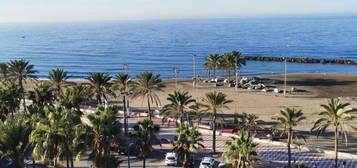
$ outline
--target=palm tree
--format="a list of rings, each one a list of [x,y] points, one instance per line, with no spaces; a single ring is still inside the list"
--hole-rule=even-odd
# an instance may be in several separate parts
[[[13,168],[24,168],[25,166],[24,160],[28,157],[32,150],[30,143],[29,142],[29,137],[31,133],[31,126],[23,119],[8,119],[4,122],[0,121],[0,160],[3,159],[11,161],[13,164]]]
[[[9,64],[9,69],[10,75],[14,77],[18,82],[18,84],[20,87],[22,97],[23,101],[23,107],[25,112],[26,110],[25,91],[23,84],[24,80],[29,77],[32,78],[36,77],[33,75],[38,72],[34,70],[34,65],[32,65],[31,66],[30,61],[22,59],[19,60],[10,60]]]
[[[213,76],[216,77],[216,68],[218,67],[220,59],[221,59],[221,56],[217,54],[213,53],[214,54],[210,54],[207,58],[205,63],[204,63],[207,68],[208,69],[213,70]]]
[[[74,108],[75,109],[77,113],[81,114],[80,107],[87,99],[88,97],[88,88],[83,85],[76,85],[66,89],[64,93],[60,95],[59,101],[62,106],[69,110]]]
[[[79,129],[78,137],[76,141],[76,145],[80,151],[78,155],[79,156],[86,152],[90,149],[91,151],[90,158],[93,162],[93,168],[101,168],[110,167],[113,157],[110,152],[112,147],[120,146],[121,137],[120,139],[121,133],[121,126],[120,122],[116,119],[115,112],[115,107],[111,105],[106,108],[99,106],[96,113],[87,116],[89,123],[81,129]]]
[[[190,122],[189,116],[188,113],[190,109],[191,111],[191,104],[196,102],[196,100],[192,98],[193,97],[189,95],[188,91],[174,91],[174,93],[173,94],[169,94],[167,100],[171,103],[164,106],[163,107],[160,113],[160,115],[164,116],[163,121],[165,121],[169,118],[175,118],[176,120],[178,119],[180,120],[180,124],[183,124],[184,122],[184,117],[186,117],[186,121],[189,122]]]
[[[129,134],[128,133],[128,129],[127,110],[127,100],[128,102],[126,95],[128,95],[128,93],[130,82],[131,81],[129,75],[126,73],[117,73],[113,78],[113,89],[115,90],[119,90],[123,95],[123,105],[124,119],[125,135]]]
[[[56,167],[60,156],[60,143],[63,142],[63,138],[60,133],[61,127],[61,119],[64,113],[64,109],[60,107],[51,107],[47,106],[44,108],[45,116],[38,119],[39,121],[34,125],[34,129],[31,134],[30,138],[30,142],[34,145],[33,155],[35,159],[44,161],[45,162]]]
[[[81,123],[80,116],[79,114],[71,110],[66,110],[62,116],[60,120],[60,125],[59,136],[60,134],[62,140],[59,145],[59,154],[61,159],[66,160],[66,162],[67,168],[71,167],[72,168],[74,167],[74,161],[73,159],[75,155],[76,143],[75,145],[76,136],[76,132]]]
[[[188,164],[191,160],[193,158],[191,157],[191,153],[196,151],[201,148],[204,148],[204,145],[202,143],[203,139],[197,128],[193,127],[192,128],[187,124],[181,124],[181,125],[177,131],[178,135],[175,139],[173,143],[174,149],[173,149],[177,154],[178,152],[179,160],[184,163],[183,164],[186,168]]]
[[[242,130],[247,132],[248,136],[251,136],[251,132],[254,131],[258,130],[262,128],[257,122],[258,122],[258,116],[254,115],[255,114],[250,114],[243,112],[242,116],[241,117],[237,127],[236,130]]]
[[[62,70],[64,69],[60,69],[56,68],[58,69],[53,69],[49,71],[49,78],[51,82],[57,93],[57,95],[58,97],[61,93],[63,85],[65,84],[67,79],[69,78],[68,73],[69,72]]]
[[[223,155],[223,159],[234,162],[234,166],[237,168],[243,168],[254,167],[253,162],[252,163],[253,158],[251,157],[257,156],[256,148],[256,144],[253,143],[253,141],[252,137],[247,135],[246,133],[242,131],[239,136],[240,137],[231,137],[231,141],[227,141],[226,144],[227,148]]]
[[[226,105],[233,102],[232,100],[227,100],[226,97],[228,96],[221,92],[215,92],[217,91],[213,92],[206,93],[205,98],[203,98],[203,104],[200,105],[206,108],[205,111],[211,113],[212,124],[213,128],[213,139],[212,144],[214,154],[216,151],[216,127],[217,115],[220,110],[224,109],[228,109],[230,108]]]
[[[54,98],[52,92],[51,86],[48,83],[42,82],[41,81],[33,91],[29,91],[29,99],[32,100],[33,104],[34,104],[40,107],[43,107],[47,105],[52,105],[53,100]]]
[[[133,94],[132,96],[134,99],[140,97],[144,100],[145,98],[147,101],[149,118],[151,121],[152,116],[151,107],[151,103],[156,103],[154,104],[158,105],[160,104],[160,100],[155,92],[162,91],[162,89],[165,85],[162,84],[159,75],[155,75],[151,72],[141,72],[133,82],[132,84],[132,88]]]
[[[9,80],[5,80],[0,82],[0,119],[3,118],[9,113],[13,116],[19,106],[21,102],[21,93],[18,86],[14,81]]]
[[[237,67],[237,68],[241,68],[241,66],[246,65],[246,62],[244,58],[242,57],[240,52],[238,51],[233,51],[223,54],[221,61],[220,59],[220,64],[221,68],[228,72],[228,79],[230,82],[230,73],[233,69],[236,74],[236,65]]]
[[[208,76],[207,76],[209,80],[211,77],[211,72],[213,69],[213,67],[210,62],[205,62],[204,64],[204,68],[207,70]]]
[[[299,124],[302,120],[306,119],[305,115],[304,117],[302,111],[294,108],[284,108],[279,111],[281,112],[275,115],[277,116],[272,117],[272,119],[277,121],[278,122],[278,126],[281,126],[284,130],[288,137],[288,145],[287,143],[288,151],[288,167],[290,168],[291,166],[291,145],[294,132],[293,128]]]
[[[7,64],[5,63],[0,63],[0,77],[6,79],[8,77],[9,73],[9,68]]]
[[[154,124],[151,120],[145,119],[145,120],[140,122],[140,120],[134,127],[135,133],[133,137],[134,141],[133,145],[138,153],[138,157],[144,158],[143,159],[143,168],[147,167],[146,166],[146,159],[149,154],[153,151],[153,144],[158,143],[159,143],[157,136],[160,127]]]
[[[243,57],[241,52],[239,51],[232,51],[229,53],[235,57],[235,61],[234,62],[237,67],[237,68],[238,69],[234,68],[234,72],[235,74],[237,70],[239,73],[239,71],[241,67],[246,65],[246,61],[244,57]]]
[[[110,83],[111,77],[108,73],[100,72],[97,72],[93,73],[89,73],[89,74],[86,78],[90,83],[90,90],[92,90],[92,94],[95,95],[98,104],[102,104],[102,99],[103,97],[106,102],[107,100],[107,96],[105,95],[109,94],[113,95],[112,91],[110,89],[111,84]]]
[[[318,138],[322,133],[324,133],[329,127],[333,127],[333,128],[335,135],[335,168],[339,167],[338,166],[338,156],[339,146],[338,148],[339,142],[339,134],[343,134],[346,142],[347,143],[348,132],[349,122],[355,119],[355,115],[354,117],[351,113],[356,111],[356,109],[348,107],[351,105],[348,103],[344,103],[342,102],[338,99],[330,99],[326,105],[325,104],[321,105],[322,111],[318,113],[319,118],[316,120],[311,130],[312,131],[316,132]]]

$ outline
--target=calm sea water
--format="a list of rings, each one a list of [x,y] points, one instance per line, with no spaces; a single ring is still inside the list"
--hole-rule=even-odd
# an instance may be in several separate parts
[[[72,78],[81,78],[89,72],[103,71],[104,72],[115,73],[123,70],[123,64],[129,64],[129,72],[133,76],[142,71],[152,71],[160,74],[165,78],[172,78],[172,67],[177,67],[181,78],[192,76],[192,54],[197,54],[197,68],[200,76],[206,76],[202,64],[206,56],[211,53],[222,53],[232,50],[241,50],[244,55],[285,57],[301,57],[335,59],[346,59],[357,60],[357,16],[341,16],[337,17],[304,18],[232,19],[181,20],[151,21],[131,21],[86,23],[28,24],[0,24],[0,62],[22,58],[31,60],[39,72],[38,77],[45,77],[51,68],[63,68],[70,72]],[[323,73],[357,73],[357,66],[339,65],[301,64],[288,63],[288,69],[290,73],[318,72]],[[248,62],[246,67],[241,70],[244,75],[278,74],[283,73],[284,68],[282,63],[264,62]]]

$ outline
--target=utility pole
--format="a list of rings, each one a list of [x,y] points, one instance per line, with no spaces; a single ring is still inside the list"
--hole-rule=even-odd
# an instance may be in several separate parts
[[[287,87],[287,60],[284,56],[283,60],[284,59],[285,70],[284,81],[284,97],[286,97]]]
[[[173,76],[175,80],[175,85],[176,91],[178,87],[177,78],[178,74],[178,70],[175,66],[173,69]]]

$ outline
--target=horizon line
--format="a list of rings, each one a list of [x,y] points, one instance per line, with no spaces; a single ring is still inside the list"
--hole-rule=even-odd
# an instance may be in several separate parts
[[[137,18],[119,19],[114,19],[92,20],[79,20],[47,21],[10,21],[0,22],[0,24],[40,24],[73,23],[90,23],[111,22],[126,22],[147,21],[170,21],[191,20],[201,20],[222,19],[275,19],[273,18],[279,19],[300,18],[313,18],[320,17],[318,18],[339,17],[353,17],[357,16],[357,12],[355,13],[334,13],[312,14],[296,14],[276,15],[272,14],[268,15],[247,15],[239,16],[209,17],[184,17],[162,18],[145,18],[141,19]]]

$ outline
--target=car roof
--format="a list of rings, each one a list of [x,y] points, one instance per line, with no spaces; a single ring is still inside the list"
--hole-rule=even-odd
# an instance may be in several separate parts
[[[204,157],[202,160],[202,162],[212,162],[213,160],[213,158],[209,157]]]
[[[167,155],[165,156],[169,156],[167,157],[172,156],[176,156],[176,153],[170,152],[165,154]]]

